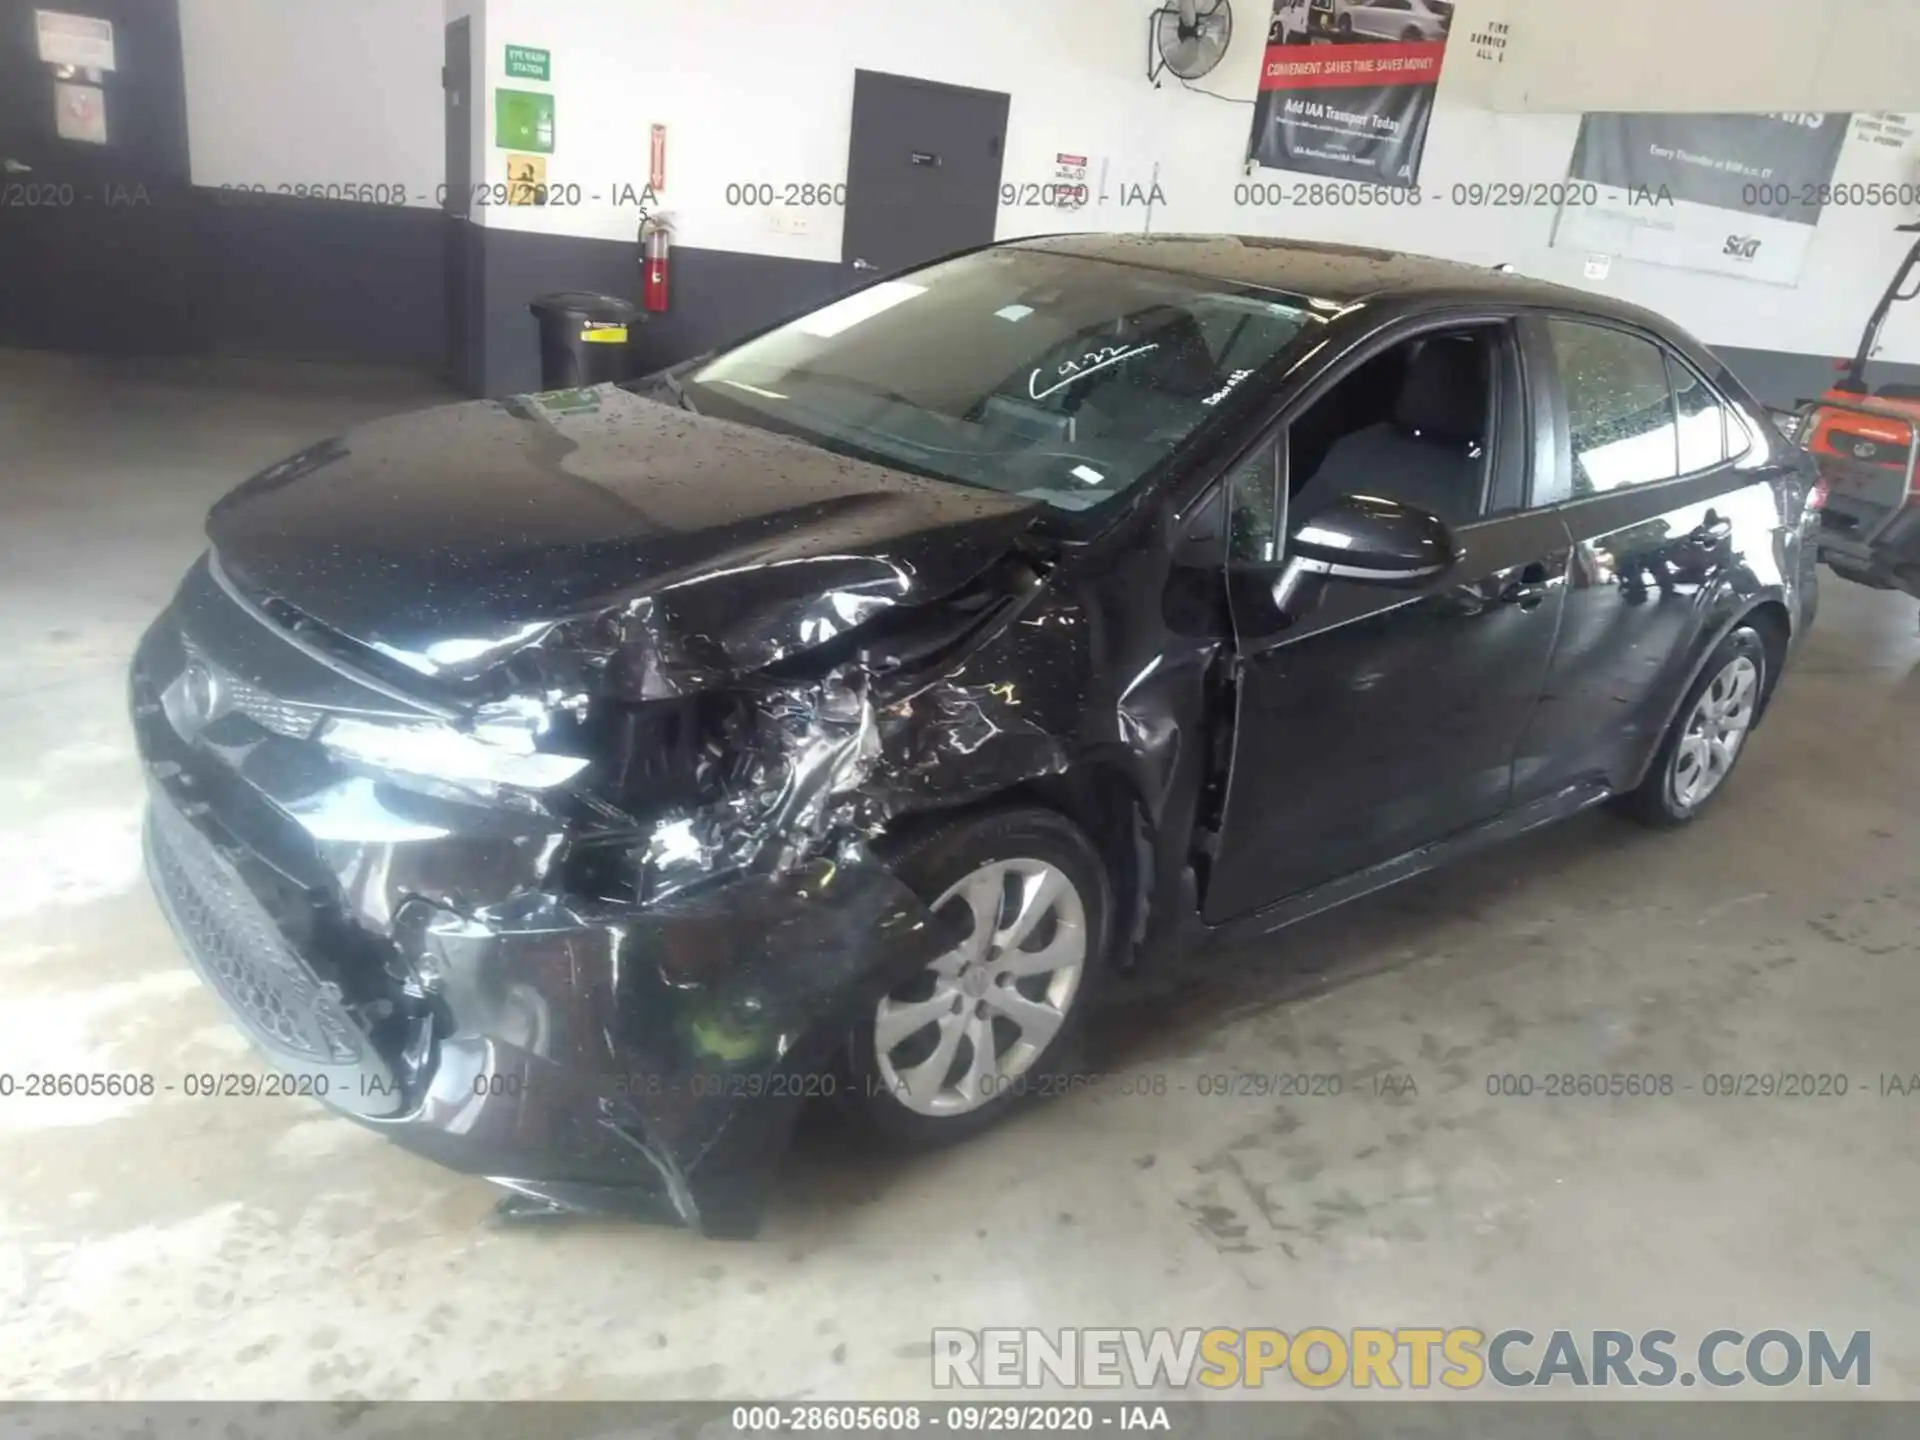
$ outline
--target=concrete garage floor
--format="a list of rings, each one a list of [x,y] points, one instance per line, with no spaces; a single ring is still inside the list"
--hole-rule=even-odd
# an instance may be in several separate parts
[[[929,1386],[928,1333],[935,1326],[1421,1325],[1678,1331],[1684,1347],[1714,1328],[1872,1330],[1874,1395],[1920,1394],[1911,1198],[1920,1192],[1920,1099],[1880,1098],[1878,1076],[1918,1072],[1920,884],[1920,646],[1914,602],[1827,580],[1819,628],[1721,803],[1691,831],[1656,837],[1602,813],[1195,967],[1149,994],[1127,990],[1100,1029],[1101,1064],[1168,1093],[1084,1092],[960,1150],[906,1165],[854,1160],[817,1134],[794,1160],[763,1240],[737,1245],[611,1222],[508,1232],[485,1223],[496,1192],[413,1159],[301,1100],[0,1100],[0,1396],[113,1398],[917,1396]],[[137,635],[196,552],[203,508],[253,469],[347,424],[436,398],[414,381],[312,367],[140,367],[0,354],[0,1071],[145,1071],[176,1087],[185,1072],[256,1069],[245,1045],[178,954],[137,871],[139,781],[122,709],[123,669]],[[1688,1092],[1664,1100],[1490,1099],[1488,1073],[1669,1071]],[[1844,1072],[1844,1100],[1705,1099],[1707,1071]],[[1339,1072],[1346,1094],[1304,1101],[1200,1096],[1200,1075]]]

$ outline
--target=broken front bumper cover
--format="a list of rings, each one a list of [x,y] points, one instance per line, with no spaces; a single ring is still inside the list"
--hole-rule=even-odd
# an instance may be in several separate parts
[[[923,903],[880,866],[822,860],[781,876],[738,875],[645,909],[573,907],[547,896],[528,896],[482,920],[421,902],[404,907],[395,930],[401,955],[436,982],[448,1018],[413,1077],[356,1022],[338,987],[286,945],[267,943],[277,975],[251,974],[228,958],[252,901],[237,869],[164,793],[155,795],[148,823],[149,868],[164,908],[200,972],[271,1061],[302,1078],[301,1091],[422,1156],[560,1209],[600,1210],[680,1223],[720,1236],[753,1233],[798,1106],[849,1082],[833,1066],[846,1030],[888,990],[951,943]]]
[[[752,1233],[799,1106],[847,1082],[834,1065],[850,1029],[885,993],[952,944],[945,925],[882,865],[851,844],[777,872],[729,871],[642,905],[555,894],[548,884],[559,840],[549,819],[433,800],[342,775],[302,739],[261,729],[243,714],[216,719],[191,743],[181,736],[161,697],[186,662],[173,618],[163,616],[143,642],[133,670],[134,727],[150,781],[147,869],[164,910],[197,969],[272,1063],[302,1078],[300,1091],[423,1156],[531,1197],[531,1208],[604,1210],[688,1225],[718,1236]]]

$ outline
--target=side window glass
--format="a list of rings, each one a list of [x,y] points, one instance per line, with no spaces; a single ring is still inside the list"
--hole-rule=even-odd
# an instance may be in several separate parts
[[[1674,388],[1678,417],[1679,473],[1688,474],[1717,466],[1726,460],[1726,422],[1718,397],[1690,367],[1669,355],[1668,364]]]
[[[1502,331],[1493,326],[1423,335],[1392,346],[1351,370],[1291,424],[1288,436],[1289,523],[1296,528],[1345,495],[1361,495],[1396,501],[1430,513],[1456,527],[1482,518],[1490,463],[1493,386]]]
[[[1265,564],[1278,560],[1282,548],[1281,509],[1278,496],[1277,447],[1269,442],[1231,477],[1229,484],[1229,518],[1228,561]]]
[[[1653,343],[1625,332],[1580,322],[1549,320],[1548,327],[1567,398],[1573,455],[1572,495],[1577,498],[1672,478],[1679,473],[1678,439],[1663,354]]]

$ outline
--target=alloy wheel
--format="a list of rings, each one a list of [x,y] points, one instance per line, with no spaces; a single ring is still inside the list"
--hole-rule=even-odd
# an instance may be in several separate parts
[[[1686,811],[1696,808],[1717,789],[1731,769],[1751,725],[1759,693],[1760,669],[1750,657],[1741,654],[1728,662],[1698,698],[1672,755],[1670,783],[1674,803]]]
[[[1009,859],[978,866],[951,886],[930,908],[966,929],[966,938],[877,1005],[873,1048],[881,1080],[903,1106],[927,1116],[953,1116],[975,1111],[1006,1091],[1037,1062],[1061,1028],[1078,992],[1088,953],[1086,905],[1066,872],[1038,859]]]

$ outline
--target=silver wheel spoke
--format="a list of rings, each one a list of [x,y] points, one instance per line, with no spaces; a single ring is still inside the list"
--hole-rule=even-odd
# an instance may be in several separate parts
[[[940,1038],[933,1052],[923,1061],[901,1072],[900,1077],[912,1098],[928,1103],[943,1087],[950,1071],[961,1040],[966,1032],[966,1016],[950,1011],[939,1023]]]
[[[1716,779],[1725,774],[1732,764],[1737,744],[1728,737],[1719,737],[1712,741],[1710,746],[1712,771]]]
[[[1059,1028],[1064,1018],[1061,1012],[1044,1003],[1028,999],[1010,986],[993,985],[984,998],[986,1004],[1011,1020],[1019,1027],[1022,1039],[1037,1049],[1048,1043]]]
[[[998,1076],[998,1062],[991,1018],[975,1015],[969,1017],[965,1032],[971,1044],[972,1054],[969,1066],[958,1083],[959,1092],[970,1105],[976,1105],[993,1097],[992,1083]]]
[[[1060,924],[1051,940],[1037,951],[1015,950],[1004,952],[997,958],[993,968],[997,974],[1020,978],[1050,974],[1068,965],[1077,965],[1084,959],[1085,947],[1084,933],[1079,927]]]
[[[1033,931],[1044,916],[1055,907],[1068,888],[1065,876],[1050,866],[1037,875],[1024,875],[1021,880],[1019,909],[1011,924],[995,937],[995,943],[1002,949],[1018,948]]]
[[[1733,678],[1728,699],[1728,709],[1742,709],[1754,689],[1755,675],[1751,667],[1739,669]]]
[[[937,985],[934,995],[925,1001],[900,1003],[888,999],[881,1002],[876,1021],[876,1049],[883,1054],[890,1052],[909,1037],[953,1012],[955,992],[950,986]]]
[[[999,866],[992,866],[978,872],[969,879],[961,895],[973,917],[973,932],[961,948],[970,960],[988,952],[999,927],[1005,896],[1004,868]]]

